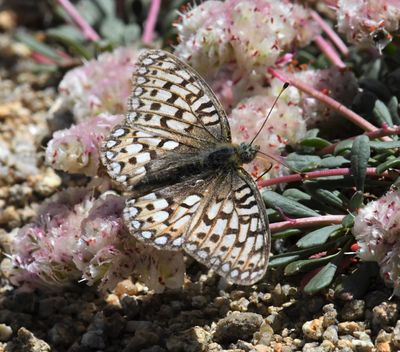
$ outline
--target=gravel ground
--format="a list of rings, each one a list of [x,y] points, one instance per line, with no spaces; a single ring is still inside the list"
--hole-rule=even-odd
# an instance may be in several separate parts
[[[398,315],[398,299],[389,299],[391,291],[378,282],[365,294],[356,299],[337,299],[331,289],[313,297],[303,295],[298,288],[298,283],[289,282],[277,271],[268,273],[264,281],[252,287],[230,286],[198,264],[188,259],[188,273],[184,287],[180,290],[154,294],[141,285],[127,280],[120,283],[112,293],[99,293],[96,289],[83,285],[56,292],[19,292],[8,284],[6,278],[1,278],[0,297],[0,351],[24,352],[65,351],[77,352],[82,351],[139,351],[146,352],[179,351],[191,352],[200,351],[255,351],[259,352],[280,351],[400,351],[400,322]],[[4,32],[0,37],[1,66],[0,71],[0,239],[3,249],[7,248],[6,237],[32,218],[39,202],[55,192],[59,187],[76,181],[57,174],[43,163],[43,144],[50,133],[47,121],[48,111],[56,97],[54,77],[46,73],[37,74],[31,73],[25,59],[26,48],[13,42]]]

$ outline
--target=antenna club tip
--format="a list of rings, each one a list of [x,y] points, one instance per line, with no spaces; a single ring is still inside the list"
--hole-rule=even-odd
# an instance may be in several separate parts
[[[288,88],[290,84],[288,83],[290,82],[285,82],[283,86],[283,90],[284,89]]]

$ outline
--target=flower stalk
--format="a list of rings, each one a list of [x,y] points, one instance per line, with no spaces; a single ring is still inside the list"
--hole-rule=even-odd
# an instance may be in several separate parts
[[[303,218],[293,219],[281,222],[271,223],[269,226],[271,233],[275,233],[281,231],[291,228],[302,228],[307,227],[328,225],[335,224],[340,224],[345,216],[343,215],[323,215],[325,216],[320,216]]]
[[[310,172],[297,174],[278,177],[258,182],[258,187],[262,188],[278,184],[295,182],[323,177],[336,176],[340,176],[351,175],[351,168],[338,168],[336,169],[321,170]],[[375,168],[367,168],[366,174],[369,176],[379,176],[388,177],[390,173],[384,172],[378,175]]]
[[[79,13],[72,3],[68,0],[58,0],[59,3],[64,9],[71,17],[74,22],[81,30],[83,34],[88,40],[93,41],[97,41],[101,38],[100,37],[97,33],[90,25]]]
[[[152,42],[154,38],[154,31],[161,4],[161,0],[152,0],[151,3],[149,13],[146,21],[143,35],[142,40],[145,44],[148,44]]]

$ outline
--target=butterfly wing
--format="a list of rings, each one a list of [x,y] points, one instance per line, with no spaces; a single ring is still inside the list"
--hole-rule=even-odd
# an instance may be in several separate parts
[[[230,282],[243,285],[250,285],[260,280],[266,272],[270,249],[270,237],[268,225],[268,219],[264,203],[255,183],[249,174],[243,169],[231,171],[217,187],[213,196],[208,199],[194,215],[187,233],[183,246],[186,252],[202,263],[214,270]]]
[[[230,143],[231,139],[229,124],[224,111],[214,94],[202,78],[189,66],[171,54],[160,50],[147,50],[139,57],[133,77],[133,91],[128,106],[128,114],[124,125],[116,126],[103,145],[102,152],[102,160],[112,178],[130,189],[147,176],[158,179],[162,177],[172,162],[183,165],[193,163],[193,159],[199,156],[199,151],[207,149],[220,143]]]
[[[160,249],[178,250],[182,248],[197,260],[212,269],[231,282],[244,285],[250,285],[259,280],[264,276],[267,266],[270,247],[270,240],[266,210],[260,194],[254,182],[249,174],[240,168],[239,170],[221,170],[211,175],[204,175],[200,181],[198,175],[187,181],[157,190],[137,199],[128,200],[124,215],[124,219],[131,233],[137,238]]]

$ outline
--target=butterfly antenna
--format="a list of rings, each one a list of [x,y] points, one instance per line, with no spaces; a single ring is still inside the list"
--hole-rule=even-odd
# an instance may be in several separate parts
[[[289,82],[285,82],[278,95],[275,99],[264,121],[261,127],[256,134],[252,140],[251,139],[250,145],[252,145],[255,140],[258,136],[264,127],[270,116],[278,100],[282,94],[285,89],[289,86]]]
[[[267,157],[268,158],[273,160],[284,166],[290,170],[295,173],[301,174],[302,172],[290,166],[284,159],[284,158],[278,155],[274,155],[263,153],[265,152],[258,151],[257,153],[261,154]]]

